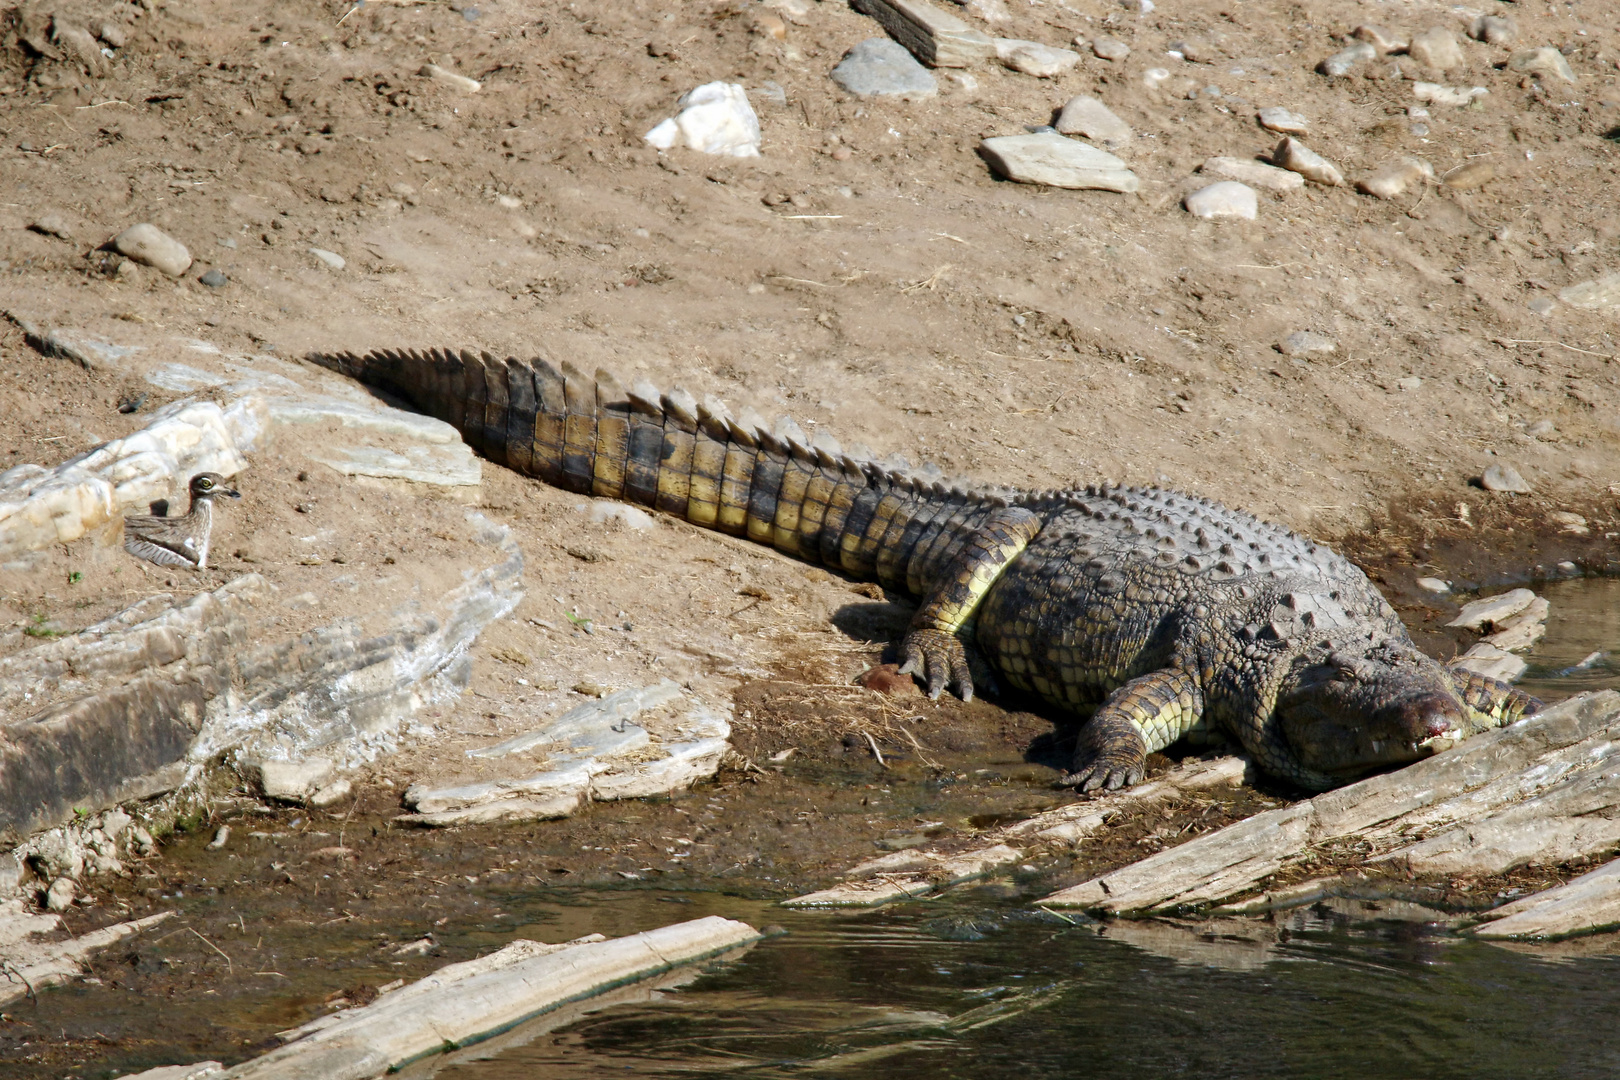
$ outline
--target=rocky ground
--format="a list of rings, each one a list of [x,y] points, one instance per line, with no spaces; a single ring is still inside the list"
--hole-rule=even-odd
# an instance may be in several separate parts
[[[154,409],[188,395],[146,377],[199,342],[271,369],[312,349],[453,345],[546,356],[709,394],[982,479],[1046,488],[1113,479],[1205,493],[1345,547],[1375,574],[1437,654],[1457,650],[1452,601],[1415,585],[1424,576],[1472,584],[1613,569],[1620,496],[1616,314],[1620,238],[1613,198],[1620,141],[1620,22],[1600,3],[1441,4],[976,0],[958,13],[988,34],[1074,50],[1076,59],[1024,50],[933,73],[934,91],[858,97],[828,73],[880,24],[835,0],[761,3],[213,4],[63,0],[0,10],[0,421],[0,465],[53,465],[143,426]],[[852,845],[983,826],[1048,805],[1050,723],[1015,703],[874,702],[849,686],[909,617],[899,598],[666,519],[638,527],[486,462],[474,494],[359,485],[316,462],[337,428],[315,426],[253,458],[220,522],[214,569],[196,576],[145,569],[87,538],[0,573],[0,653],[12,654],[164,590],[183,599],[251,570],[292,595],[393,598],[460,551],[468,508],[509,526],[525,555],[522,604],[478,639],[470,692],[429,718],[438,734],[355,774],[360,801],[320,826],[223,788],[194,854],[222,821],[244,831],[301,836],[299,856],[350,844],[343,821],[379,830],[354,895],[389,898],[422,837],[386,829],[405,787],[443,756],[600,693],[669,676],[734,703],[734,744],[749,763],[698,796],[723,841],[683,826],[698,804],[637,804],[523,829],[520,854],[499,827],[457,834],[454,872],[608,883],[677,872],[686,885],[729,872],[762,897],[815,886]],[[1095,97],[1122,126],[1093,134],[1136,179],[1132,193],[1011,183],[992,169],[981,140],[1029,134],[1079,94]],[[644,138],[690,89],[717,79],[744,86],[762,131],[758,158],[656,150]],[[1301,141],[1345,177],[1272,192],[1258,173],[1254,219],[1209,219],[1197,192],[1272,153],[1284,136],[1256,120],[1271,107],[1303,117]],[[162,859],[80,908],[91,921],[154,909],[193,872]],[[104,1045],[7,1035],[6,1059],[44,1075],[114,1055]],[[52,326],[143,351],[138,360],[41,356],[21,326]],[[1412,48],[1355,60],[1339,78],[1318,71],[1370,23]],[[351,897],[301,892],[288,859],[265,851],[259,883],[336,912]],[[185,246],[169,255],[111,241],[143,222]],[[1201,804],[1120,839],[1126,847],[1208,816]],[[1404,189],[1354,187],[1409,157]],[[248,1028],[247,1042],[302,1017],[276,1015]],[[1074,879],[1112,863],[1100,861],[1050,871]]]

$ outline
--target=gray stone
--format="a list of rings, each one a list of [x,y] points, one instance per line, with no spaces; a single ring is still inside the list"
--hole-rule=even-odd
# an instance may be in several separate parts
[[[1424,577],[1416,580],[1416,585],[1425,591],[1436,594],[1444,594],[1450,591],[1450,583],[1441,579],[1430,577]]]
[[[1446,86],[1441,84],[1419,81],[1413,83],[1413,94],[1420,100],[1439,105],[1456,108],[1466,107],[1476,99],[1489,95],[1488,88],[1480,86],[1465,89]]]
[[[70,878],[62,877],[53,881],[47,891],[45,902],[46,910],[59,913],[70,909],[77,889],[76,883]]]
[[[1478,642],[1451,664],[1507,684],[1514,682],[1527,670],[1527,662],[1510,653],[1486,642]]]
[[[1355,40],[1369,44],[1382,56],[1404,51],[1408,48],[1408,41],[1377,24],[1361,24],[1351,34]]]
[[[72,242],[75,238],[74,233],[67,221],[62,215],[54,213],[47,213],[41,215],[29,223],[29,229],[42,234],[55,237]]]
[[[1565,303],[1578,308],[1596,310],[1620,308],[1620,271],[1599,278],[1590,280],[1570,286],[1560,291],[1559,296]]]
[[[1503,463],[1497,463],[1486,467],[1481,478],[1481,485],[1488,491],[1504,493],[1528,493],[1532,490],[1529,485],[1513,466]]]
[[[1336,167],[1293,137],[1285,137],[1274,150],[1273,160],[1277,166],[1300,174],[1308,180],[1327,186],[1337,186],[1343,182],[1342,174]]]
[[[1511,44],[1517,38],[1517,27],[1514,19],[1493,15],[1484,15],[1474,19],[1470,26],[1469,33],[1474,39],[1491,45],[1504,46]]]
[[[340,255],[332,251],[316,247],[309,247],[308,252],[322,263],[334,270],[343,270],[346,266],[346,260]]]
[[[1125,148],[1131,143],[1133,136],[1131,127],[1096,98],[1085,95],[1079,95],[1070,99],[1063,107],[1055,125],[1057,132],[1067,135],[1081,135],[1112,150]]]
[[[1471,602],[1463,607],[1458,616],[1446,625],[1474,630],[1503,623],[1528,609],[1537,598],[1533,590],[1521,588]]]
[[[1466,61],[1455,34],[1449,28],[1435,26],[1413,37],[1407,52],[1414,62],[1424,67],[1440,70],[1445,70],[1462,66]]]
[[[1544,418],[1535,421],[1526,427],[1526,434],[1534,438],[1544,440],[1549,439],[1557,433],[1556,426],[1553,421]]]
[[[347,779],[338,779],[317,789],[307,798],[307,805],[313,809],[325,809],[350,799],[353,791],[351,782]]]
[[[1138,178],[1120,159],[1104,151],[1061,135],[1050,133],[988,138],[981,143],[980,151],[994,170],[1012,181],[1071,189],[1094,189],[1128,193],[1135,193],[1141,187]]]
[[[1379,52],[1374,46],[1365,42],[1358,42],[1321,62],[1316,70],[1327,77],[1347,77],[1356,67],[1378,58]]]
[[[1549,297],[1537,297],[1527,302],[1526,307],[1532,314],[1545,317],[1551,313],[1556,307],[1556,302]]]
[[[334,772],[334,764],[330,759],[317,757],[303,760],[273,760],[259,762],[256,770],[259,787],[265,797],[282,801],[301,802]]]
[[[1314,331],[1300,330],[1291,333],[1278,345],[1279,351],[1288,356],[1297,357],[1334,353],[1337,348],[1337,342],[1331,337]]]
[[[1303,136],[1308,133],[1308,123],[1304,117],[1283,107],[1270,107],[1259,110],[1257,115],[1259,123],[1268,130],[1287,135]]]
[[[831,72],[831,79],[848,93],[864,97],[892,96],[910,100],[918,100],[934,96],[938,91],[937,80],[904,47],[887,38],[871,38],[856,44]]]
[[[185,1065],[160,1066],[135,1074],[127,1074],[118,1080],[224,1080],[218,1075],[224,1071],[224,1066],[216,1061],[206,1061]]]
[[[1571,83],[1576,83],[1576,77],[1567,60],[1558,49],[1550,46],[1544,46],[1539,48],[1517,52],[1510,57],[1508,67],[1515,71],[1555,78]]]
[[[924,63],[936,67],[968,67],[995,54],[991,38],[953,14],[946,12],[923,0],[851,0],[851,6],[857,11],[875,18],[891,36]]]
[[[1239,182],[1227,180],[1215,183],[1190,194],[1184,200],[1185,208],[1196,217],[1208,220],[1254,220],[1257,215],[1258,202],[1256,192],[1251,188]]]
[[[221,288],[227,284],[228,280],[225,274],[216,268],[209,270],[200,276],[198,280],[202,284],[211,288]]]
[[[1300,190],[1306,181],[1298,174],[1253,160],[1224,157],[1213,157],[1206,160],[1199,168],[1199,172],[1216,178],[1236,181],[1252,187],[1279,193],[1286,193]]]
[[[1092,40],[1091,47],[1094,54],[1099,58],[1115,62],[1121,61],[1127,58],[1131,51],[1127,44],[1115,38],[1106,36],[1100,36]]]
[[[1054,77],[1075,67],[1080,59],[1079,54],[1071,50],[1045,45],[1038,42],[1017,39],[995,38],[994,43],[997,58],[1004,66],[1028,75],[1046,78]]]
[[[175,277],[182,276],[192,263],[190,253],[184,245],[149,223],[140,223],[127,229],[114,238],[113,245],[118,252],[136,262],[152,266],[168,276]]]

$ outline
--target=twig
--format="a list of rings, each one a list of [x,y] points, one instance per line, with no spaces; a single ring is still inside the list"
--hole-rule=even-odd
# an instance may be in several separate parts
[[[217,946],[199,932],[192,927],[188,927],[184,928],[192,933],[227,961],[228,969],[228,974],[234,975],[234,966],[230,957]]]
[[[860,732],[867,740],[877,762],[881,768],[887,770],[888,767],[875,740],[872,735],[864,730]]]
[[[356,0],[352,7],[339,20],[336,26],[341,26],[344,22],[364,5],[365,0]]]
[[[927,278],[902,287],[900,291],[904,294],[910,294],[925,288],[930,291],[934,291],[945,273],[953,268],[951,264],[943,264],[934,270],[932,274]]]
[[[1068,916],[1041,905],[1037,904],[1038,909],[1048,914],[1058,917],[1072,926],[1079,925],[1076,921]]]
[[[842,219],[845,215],[833,214],[810,214],[806,215],[782,215],[783,218],[789,220],[835,220]]]
[[[14,976],[24,983],[27,997],[31,999],[37,1004],[38,1000],[37,995],[31,983],[18,966],[8,959],[4,961],[3,971]]]
[[[114,99],[90,105],[74,107],[78,110],[98,109],[105,106],[112,105],[121,105],[133,108],[134,106],[130,103],[123,100]]]
[[[767,281],[805,285],[825,289],[836,289],[844,287],[843,285],[831,285],[807,279],[778,275],[767,277]]]
[[[1521,345],[1525,344],[1552,345],[1574,352],[1610,360],[1615,359],[1611,355],[1591,351],[1568,345],[1558,341],[1551,340],[1511,339],[1500,338],[1495,340],[1501,344]]]

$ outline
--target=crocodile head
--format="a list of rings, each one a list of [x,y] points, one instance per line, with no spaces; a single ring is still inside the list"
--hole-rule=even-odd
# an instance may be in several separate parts
[[[1386,641],[1336,648],[1299,660],[1278,698],[1274,714],[1295,757],[1305,770],[1330,780],[1326,786],[1343,783],[1370,772],[1427,757],[1476,732],[1474,723],[1447,669],[1409,644]]]

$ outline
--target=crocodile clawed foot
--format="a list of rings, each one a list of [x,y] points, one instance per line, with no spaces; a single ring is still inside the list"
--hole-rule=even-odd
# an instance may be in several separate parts
[[[927,697],[936,701],[950,685],[954,685],[965,702],[972,701],[974,694],[974,686],[963,645],[956,636],[942,631],[927,629],[918,629],[907,633],[901,647],[905,662],[899,669],[899,673],[925,677]]]
[[[1139,731],[1124,717],[1112,712],[1110,705],[1094,716],[1082,729],[1077,743],[1074,768],[1059,779],[1058,785],[1074,787],[1084,793],[1102,789],[1111,791],[1137,784],[1144,778],[1148,748]]]
[[[1109,761],[1104,757],[1100,757],[1089,765],[1061,776],[1057,782],[1061,786],[1074,787],[1083,793],[1101,789],[1112,791],[1137,784],[1142,780],[1144,773],[1142,764],[1123,761]]]

